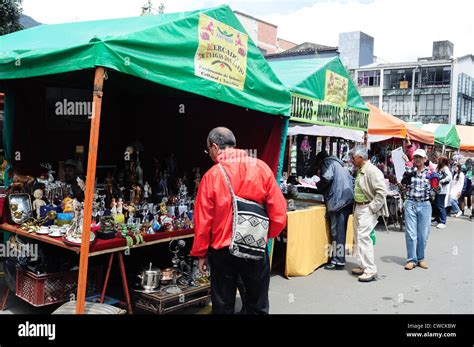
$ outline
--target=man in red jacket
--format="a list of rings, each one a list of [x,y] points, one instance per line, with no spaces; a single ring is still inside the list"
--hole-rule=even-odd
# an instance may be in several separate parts
[[[204,273],[207,269],[208,257],[210,252],[209,262],[211,273],[211,294],[213,313],[224,314],[234,314],[237,283],[239,275],[245,288],[246,313],[268,313],[269,309],[268,294],[270,275],[270,270],[268,254],[261,260],[243,259],[230,254],[229,249],[232,233],[232,198],[229,188],[217,163],[221,164],[227,173],[236,196],[264,205],[270,222],[269,227],[268,238],[274,238],[278,236],[286,224],[286,202],[278,186],[274,175],[270,168],[261,160],[249,157],[246,152],[235,148],[236,142],[234,134],[228,128],[218,127],[210,131],[207,140],[207,152],[212,160],[216,163],[203,177],[199,187],[194,210],[195,234],[191,255],[199,258],[199,270]]]

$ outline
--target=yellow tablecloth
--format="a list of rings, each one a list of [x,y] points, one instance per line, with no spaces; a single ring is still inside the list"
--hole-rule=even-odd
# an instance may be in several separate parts
[[[288,212],[287,233],[287,244],[285,274],[286,277],[297,276],[305,276],[311,273],[322,265],[328,262],[327,249],[331,242],[329,224],[325,218],[326,208],[323,204],[319,206],[314,206],[301,210]],[[352,215],[350,215],[348,223],[346,239],[346,249],[352,249],[353,245],[353,238]]]

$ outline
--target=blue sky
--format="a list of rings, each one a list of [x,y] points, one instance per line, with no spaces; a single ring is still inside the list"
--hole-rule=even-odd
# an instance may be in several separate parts
[[[420,57],[430,56],[432,52],[432,41],[449,40],[454,43],[454,56],[474,54],[474,26],[472,16],[472,1],[466,0],[282,0],[153,0],[154,7],[158,8],[161,1],[165,4],[165,12],[176,12],[216,6],[225,2],[235,9],[278,25],[278,36],[296,43],[301,43],[306,41],[333,46],[337,46],[339,33],[349,31],[362,31],[374,37],[375,41],[375,55],[390,62],[412,61]],[[23,0],[24,13],[43,23],[52,23],[138,16],[145,0]]]

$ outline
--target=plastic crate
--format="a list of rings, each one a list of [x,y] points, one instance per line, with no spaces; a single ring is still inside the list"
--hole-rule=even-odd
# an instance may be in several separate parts
[[[37,307],[60,303],[75,299],[77,292],[78,270],[73,270],[61,272],[38,275],[32,272],[17,267],[16,278],[16,295],[30,304]],[[98,269],[94,268],[90,268],[88,272],[88,277],[86,291],[86,295],[96,293],[99,286],[99,276]]]

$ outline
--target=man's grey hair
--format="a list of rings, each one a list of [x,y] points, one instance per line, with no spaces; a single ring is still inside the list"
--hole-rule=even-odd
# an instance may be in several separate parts
[[[234,135],[230,129],[223,127],[219,127],[212,129],[209,134],[207,140],[208,144],[216,144],[218,145],[220,149],[225,149],[227,147],[235,147],[236,145],[236,140]]]
[[[362,146],[355,146],[351,151],[351,155],[360,157],[365,160],[368,160],[368,152],[366,148]]]

